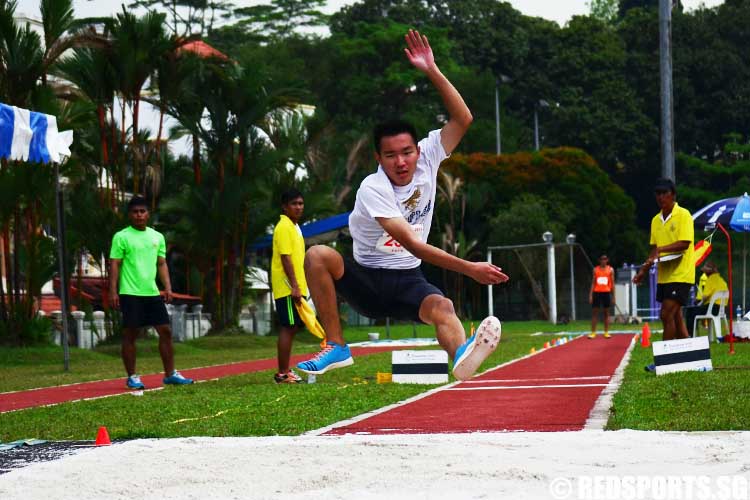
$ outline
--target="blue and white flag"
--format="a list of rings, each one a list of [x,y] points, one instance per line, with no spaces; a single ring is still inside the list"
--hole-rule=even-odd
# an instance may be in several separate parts
[[[73,137],[72,131],[58,132],[57,123],[55,116],[34,112],[0,103],[0,158],[38,163],[60,162],[63,157],[70,156],[70,147]]]

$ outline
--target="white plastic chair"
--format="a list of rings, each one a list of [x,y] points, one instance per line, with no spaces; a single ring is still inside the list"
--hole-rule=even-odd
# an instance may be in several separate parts
[[[729,296],[729,291],[720,291],[713,293],[709,301],[710,306],[708,308],[706,314],[696,316],[694,320],[693,329],[693,336],[696,336],[698,320],[710,320],[708,331],[709,339],[710,340],[716,341],[718,336],[721,336],[721,321],[723,321],[728,332],[729,327],[725,312],[725,303]],[[712,315],[713,307],[716,301],[720,301],[719,309],[716,315]]]

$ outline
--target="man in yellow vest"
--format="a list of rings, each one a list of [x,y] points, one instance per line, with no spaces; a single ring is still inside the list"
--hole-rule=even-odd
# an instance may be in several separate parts
[[[654,189],[656,201],[660,209],[659,213],[654,216],[651,222],[650,241],[651,248],[649,256],[633,279],[634,284],[641,283],[654,263],[658,262],[657,273],[657,287],[656,298],[661,304],[660,318],[663,324],[663,337],[664,341],[688,337],[688,331],[682,315],[682,307],[689,303],[690,290],[695,281],[695,271],[693,249],[694,234],[693,221],[689,211],[679,206],[676,201],[676,190],[673,180],[662,178],[657,180]],[[651,372],[654,365],[649,365],[645,368]]]
[[[721,304],[726,305],[727,299],[717,300],[710,304],[712,295],[716,292],[728,291],[728,285],[721,275],[719,274],[717,265],[713,262],[707,261],[701,269],[706,277],[705,281],[701,287],[699,282],[700,299],[699,304],[685,308],[686,320],[687,327],[694,337],[695,333],[693,329],[694,320],[697,315],[703,315],[707,313],[710,307],[712,307],[712,314],[718,314],[718,310]]]
[[[304,269],[305,243],[298,223],[304,211],[304,199],[301,192],[293,188],[283,192],[281,199],[282,213],[273,233],[273,246],[271,266],[271,284],[277,313],[281,327],[279,333],[277,349],[278,361],[278,371],[273,378],[277,383],[301,383],[302,379],[289,367],[293,338],[304,324],[295,305],[308,295],[308,291]]]

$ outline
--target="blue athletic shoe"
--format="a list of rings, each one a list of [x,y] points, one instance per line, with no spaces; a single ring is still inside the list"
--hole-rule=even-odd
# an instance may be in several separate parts
[[[650,364],[644,367],[645,372],[646,371],[651,373],[655,373],[655,364]]]
[[[327,342],[327,345],[312,359],[298,363],[297,368],[304,373],[316,375],[322,374],[331,369],[339,368],[352,365],[353,359],[348,345],[341,346],[332,342]]]
[[[136,374],[128,376],[126,383],[127,388],[131,389],[140,390],[145,389],[145,387],[141,380],[140,376]]]
[[[462,345],[457,350],[454,357],[453,375],[459,380],[466,380],[473,376],[476,371],[484,360],[494,351],[500,341],[501,331],[501,325],[499,320],[493,316],[489,316],[483,320],[477,329],[475,335],[470,338]]]
[[[183,376],[176,370],[174,370],[171,375],[163,379],[163,383],[166,385],[185,385],[193,383],[193,379],[190,379]]]

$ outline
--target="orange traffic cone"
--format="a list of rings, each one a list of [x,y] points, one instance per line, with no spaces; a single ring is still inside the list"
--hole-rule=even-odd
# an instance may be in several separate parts
[[[107,427],[101,426],[98,430],[95,442],[95,446],[107,446],[111,445],[110,437],[106,428]]]
[[[645,348],[650,346],[650,334],[651,336],[650,329],[648,323],[649,322],[645,322],[642,328],[641,337],[641,346]]]

